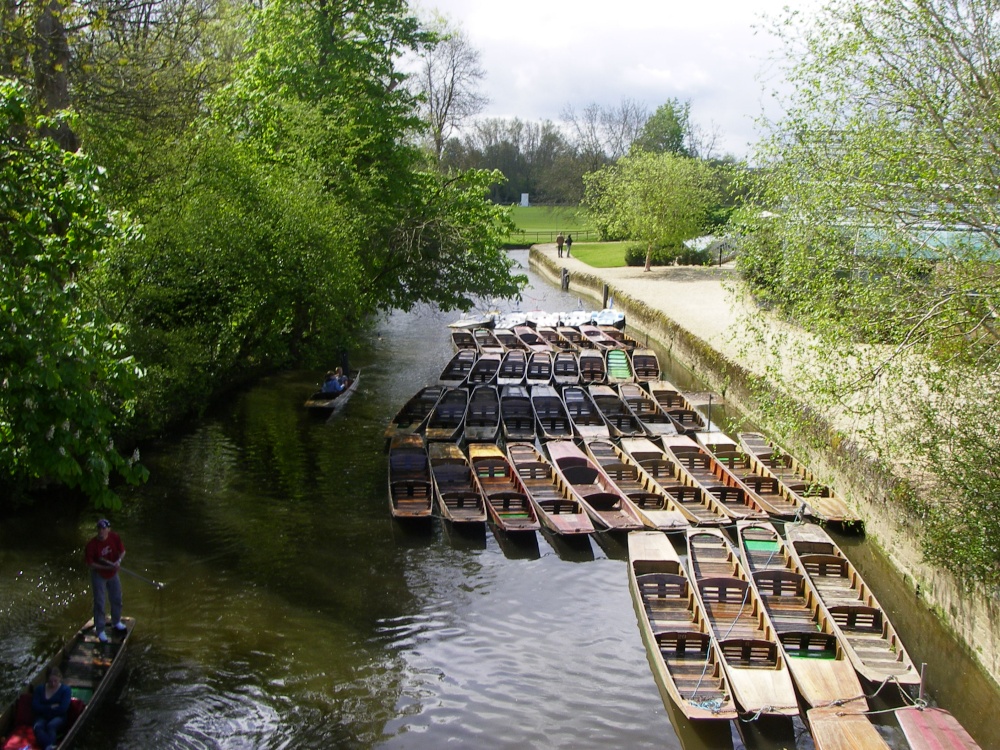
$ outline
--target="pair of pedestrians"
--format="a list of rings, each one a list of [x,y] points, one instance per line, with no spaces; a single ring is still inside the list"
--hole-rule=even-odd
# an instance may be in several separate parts
[[[563,248],[565,247],[567,258],[571,257],[571,246],[573,241],[571,233],[565,238],[561,232],[556,236],[557,251],[559,258],[563,257]]]

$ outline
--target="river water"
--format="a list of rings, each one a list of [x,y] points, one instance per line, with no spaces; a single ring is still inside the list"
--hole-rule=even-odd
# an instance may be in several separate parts
[[[389,418],[420,386],[435,379],[452,352],[444,324],[456,317],[424,308],[384,320],[369,351],[356,354],[352,365],[364,367],[360,387],[343,413],[328,424],[310,419],[300,407],[320,373],[288,373],[265,380],[221,405],[189,432],[145,449],[150,483],[125,492],[126,510],[111,516],[128,549],[126,568],[166,584],[162,590],[125,576],[126,613],[138,618],[127,672],[114,695],[77,742],[78,748],[523,748],[812,748],[802,723],[695,731],[668,716],[649,670],[629,596],[623,542],[603,535],[570,546],[541,534],[522,544],[487,532],[459,535],[442,523],[411,530],[390,520],[382,433]],[[4,520],[0,532],[0,684],[9,700],[63,639],[89,616],[90,600],[81,554],[97,515],[48,505]],[[866,542],[843,539],[892,615],[916,662],[930,662],[934,696],[975,731],[984,747],[1000,747],[1000,732],[985,725],[997,697],[968,660]],[[579,302],[532,275],[521,309],[575,309]],[[897,730],[880,718],[881,730],[893,747],[902,747]],[[670,375],[686,387],[698,386],[676,365]],[[526,251],[513,256],[526,265]]]

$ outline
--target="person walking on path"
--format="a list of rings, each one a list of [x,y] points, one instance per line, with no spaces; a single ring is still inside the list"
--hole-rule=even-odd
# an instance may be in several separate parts
[[[558,257],[562,257],[564,242],[564,236],[560,231],[556,238],[557,249]]]
[[[107,642],[105,611],[105,598],[110,601],[112,626],[119,631],[125,631],[127,627],[121,620],[122,610],[122,589],[118,573],[121,561],[125,554],[125,549],[120,536],[110,530],[111,523],[106,519],[102,519],[97,522],[97,535],[88,542],[85,551],[85,562],[91,570],[91,582],[93,594],[94,625],[99,641]]]
[[[568,234],[565,240],[565,244],[566,256],[567,258],[571,257],[571,246],[573,242],[572,235]]]

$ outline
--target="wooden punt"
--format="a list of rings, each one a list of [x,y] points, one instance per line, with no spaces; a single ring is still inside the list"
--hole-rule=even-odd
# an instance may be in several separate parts
[[[507,455],[523,485],[543,527],[553,533],[560,535],[584,535],[594,533],[595,528],[585,508],[570,492],[564,483],[556,475],[554,468],[537,450],[531,443],[507,443]]]
[[[497,373],[497,385],[502,387],[508,385],[520,385],[524,383],[527,364],[527,355],[525,351],[521,350],[512,350],[504,354],[500,367]]]
[[[661,375],[661,371],[657,355],[651,349],[645,348],[636,348],[631,354],[632,367],[636,381],[643,382],[658,381]]]
[[[773,526],[767,522],[740,521],[737,525],[741,559],[774,630],[796,687],[807,705],[814,708],[836,704],[867,708],[863,689],[839,639],[837,630],[808,577]]]
[[[577,355],[574,351],[564,350],[555,352],[552,362],[552,381],[558,387],[562,387],[576,385],[580,383],[579,361]]]
[[[45,683],[47,669],[57,667],[63,675],[63,683],[69,687],[72,693],[70,709],[57,748],[67,750],[81,733],[88,721],[105,701],[124,670],[130,638],[135,626],[135,618],[123,617],[121,621],[127,627],[122,631],[115,630],[109,621],[104,628],[109,640],[105,644],[98,640],[93,619],[89,620],[78,630],[25,686],[25,690],[9,704],[0,716],[0,740],[6,740],[3,746],[12,746],[15,741],[9,738],[16,733],[20,736],[32,728],[35,720],[31,707],[34,688]],[[23,747],[37,747],[24,740]]]
[[[674,420],[678,430],[682,434],[691,434],[718,428],[713,425],[709,425],[706,417],[689,402],[686,396],[666,380],[649,381],[646,386],[651,395],[668,415]]]
[[[715,636],[734,697],[744,712],[796,716],[799,711],[794,686],[774,631],[763,611],[763,607],[733,549],[719,529],[689,529],[687,533],[688,558],[697,597]]]
[[[807,710],[807,721],[817,750],[891,750],[865,713],[865,707],[846,707],[832,706]]]
[[[647,431],[614,389],[607,385],[588,385],[588,390],[609,428],[612,438],[633,437],[644,437],[648,435]]]
[[[435,498],[442,517],[455,524],[474,524],[485,523],[486,519],[485,501],[479,486],[474,477],[468,460],[458,445],[452,442],[429,443],[427,450]]]
[[[466,380],[469,373],[479,356],[476,351],[466,349],[462,349],[457,352],[448,363],[443,370],[438,380],[439,385],[451,387],[457,387],[462,385]]]
[[[691,483],[678,464],[665,454],[661,447],[646,438],[621,439],[621,446],[625,453],[637,463],[645,474],[673,500],[676,506],[691,525],[702,526],[719,526],[733,522],[732,518],[711,495]]]
[[[821,483],[811,471],[786,451],[758,433],[745,432],[738,434],[739,444],[747,454],[750,461],[777,480],[783,489],[782,494],[790,501],[805,505],[817,517],[825,521],[844,523],[861,523],[862,519],[848,507],[847,503],[830,487]]]
[[[422,436],[414,433],[403,433],[393,437],[389,447],[388,494],[392,516],[399,519],[409,519],[430,518],[433,513],[434,494],[427,454]]]
[[[491,329],[482,327],[473,330],[473,335],[476,340],[480,353],[488,351],[495,351],[504,352],[505,349],[501,342],[496,337]]]
[[[525,486],[504,452],[494,444],[470,444],[468,448],[469,460],[472,467],[474,476],[486,501],[486,509],[489,517],[498,528],[507,533],[523,533],[538,531],[540,526],[536,511],[531,503]]]
[[[560,326],[555,329],[559,335],[568,341],[573,345],[575,352],[585,348],[593,348],[590,342],[584,339],[578,328],[567,326]]]
[[[537,333],[543,338],[557,351],[565,351],[574,352],[579,351],[579,346],[561,333],[557,327],[541,326],[537,328]]]
[[[431,412],[446,389],[442,386],[427,386],[422,388],[403,405],[391,420],[384,433],[385,439],[389,442],[396,434],[409,434],[422,431]]]
[[[608,476],[619,490],[623,492],[635,506],[642,521],[647,527],[663,531],[685,529],[689,526],[688,519],[679,510],[671,497],[648,477],[638,464],[620,448],[607,439],[596,439],[585,443],[586,453]]]
[[[643,529],[646,525],[634,504],[611,480],[602,469],[570,440],[557,440],[545,443],[545,447],[557,475],[569,488],[573,494],[582,504],[596,524],[613,531],[629,531]]]
[[[680,468],[682,473],[690,483],[699,487],[712,496],[730,517],[736,519],[755,519],[766,520],[768,516],[766,511],[757,503],[748,490],[733,474],[704,447],[697,444],[688,436],[662,437],[663,446],[667,454]]]
[[[581,386],[568,386],[563,389],[562,394],[568,416],[573,426],[576,435],[586,441],[591,439],[600,438],[609,439],[610,435],[609,429],[600,412],[590,396],[588,390]]]
[[[546,385],[537,385],[530,389],[532,407],[535,415],[539,437],[543,440],[566,439],[573,437],[573,427],[566,410],[565,404],[554,387]]]
[[[792,518],[810,515],[808,507],[792,495],[782,490],[780,482],[764,467],[734,441],[727,436],[723,442],[718,433],[697,433],[696,437],[706,436],[706,442],[710,442],[714,447],[710,449],[711,453],[752,492],[756,502],[764,508],[771,517]]]
[[[642,387],[635,383],[621,383],[618,387],[619,395],[631,412],[642,425],[647,433],[652,437],[667,436],[674,436],[678,434],[676,423]]]
[[[456,350],[468,349],[478,352],[479,346],[474,335],[472,330],[464,328],[454,328],[450,329],[452,344]]]
[[[428,418],[424,431],[424,435],[428,441],[457,441],[461,436],[469,401],[469,391],[463,388],[448,388],[441,396]]]
[[[480,385],[473,390],[470,398],[464,426],[464,437],[467,442],[495,442],[498,438],[500,427],[500,401],[498,389],[495,385]]]
[[[912,750],[980,750],[980,747],[953,715],[943,709],[931,707],[913,706],[895,710],[895,716],[911,749]]]
[[[613,325],[599,324],[598,327],[602,333],[616,343],[616,348],[625,350],[630,353],[640,346],[639,342],[620,328]]]
[[[579,353],[578,357],[580,374],[580,382],[585,385],[598,384],[604,384],[607,379],[607,375],[606,362],[602,352],[592,349],[582,349]]]
[[[534,329],[526,325],[513,328],[513,333],[523,342],[529,351],[533,351],[550,352],[554,351],[554,346]]]
[[[481,385],[486,385],[495,384],[503,357],[499,352],[485,352],[480,355],[469,371],[464,384],[467,388],[472,389]]]
[[[342,410],[358,388],[361,373],[359,370],[354,376],[348,378],[347,386],[341,391],[335,394],[318,391],[311,394],[304,404],[305,408],[314,414],[331,418]]]
[[[603,352],[612,349],[618,348],[618,342],[609,336],[598,326],[592,324],[586,325],[579,325],[581,336],[589,341],[593,348]]]
[[[534,351],[528,354],[527,368],[525,375],[525,384],[531,387],[546,386],[552,383],[553,370],[551,353],[547,351]]]
[[[785,531],[790,549],[808,576],[832,620],[847,654],[859,675],[870,684],[877,685],[890,678],[902,686],[918,686],[920,678],[903,644],[875,596],[847,558],[825,531],[813,524],[788,524]]]
[[[514,349],[521,349],[528,352],[528,349],[524,342],[514,334],[513,330],[505,328],[498,328],[493,331],[494,336],[507,351]]]
[[[527,387],[520,385],[505,385],[500,390],[500,408],[502,433],[505,441],[534,441],[536,433],[536,419]]]
[[[634,532],[628,535],[629,586],[643,642],[646,648],[650,667],[664,701],[671,700],[688,720],[732,720],[737,718],[736,708],[718,650],[685,570],[669,539],[660,532]]]
[[[607,380],[610,385],[617,385],[623,383],[634,382],[635,378],[634,373],[632,370],[631,362],[626,351],[622,349],[613,349],[606,352],[607,375]]]

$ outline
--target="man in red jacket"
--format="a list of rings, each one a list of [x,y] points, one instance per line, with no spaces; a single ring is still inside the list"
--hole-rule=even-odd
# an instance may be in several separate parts
[[[113,627],[119,631],[126,631],[126,625],[121,621],[122,607],[122,590],[118,572],[121,561],[125,554],[125,549],[120,536],[110,530],[111,523],[106,519],[102,519],[97,522],[97,535],[88,542],[85,551],[85,562],[91,570],[91,579],[94,601],[94,617],[95,629],[101,642],[107,642],[108,638],[105,632],[105,597],[110,600]]]

